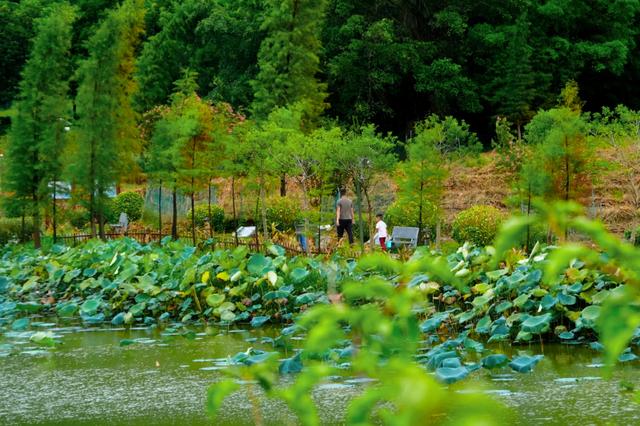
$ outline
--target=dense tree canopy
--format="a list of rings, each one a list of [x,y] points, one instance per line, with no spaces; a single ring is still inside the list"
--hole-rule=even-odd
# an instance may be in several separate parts
[[[549,0],[472,2],[467,0],[437,1],[328,0],[324,2],[270,2],[263,0],[166,0],[146,1],[145,40],[137,58],[137,75],[141,89],[136,96],[136,107],[140,113],[167,102],[174,84],[186,67],[198,74],[199,95],[214,101],[227,101],[237,110],[252,110],[266,116],[272,108],[301,100],[300,96],[286,87],[300,87],[321,111],[324,101],[329,104],[325,114],[345,124],[357,126],[372,122],[383,131],[390,130],[402,138],[409,137],[415,123],[432,113],[464,118],[486,143],[491,137],[496,115],[504,116],[520,130],[540,108],[552,107],[561,88],[571,78],[579,83],[587,111],[622,103],[636,110],[640,104],[640,57],[637,44],[640,0]],[[34,34],[33,19],[41,14],[42,6],[57,0],[28,0],[19,2],[0,0],[2,27],[1,59],[4,79],[0,84],[0,105],[8,106],[17,93],[19,77]],[[79,17],[75,25],[73,52],[76,63],[87,55],[86,43],[108,11],[119,3],[114,0],[85,0],[77,2]]]

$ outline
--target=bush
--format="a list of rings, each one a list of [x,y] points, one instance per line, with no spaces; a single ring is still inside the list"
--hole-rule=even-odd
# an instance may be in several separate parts
[[[475,206],[459,213],[454,220],[452,227],[452,235],[454,239],[460,243],[468,241],[473,243],[478,246],[484,246],[492,243],[505,216],[503,212],[496,208],[491,206]]]
[[[222,231],[225,227],[225,216],[223,208],[218,205],[212,204],[211,207],[211,226],[213,226],[214,231]],[[207,219],[209,215],[209,209],[208,204],[199,204],[195,206],[195,224],[197,228],[205,227]],[[187,219],[190,228],[191,222],[191,210],[189,210],[187,214]]]
[[[121,211],[127,214],[129,221],[136,221],[141,218],[144,204],[144,200],[142,196],[135,192],[123,192],[117,195],[113,201],[113,211],[117,221],[119,218]]]
[[[303,218],[303,214],[298,202],[286,197],[279,197],[268,201],[266,211],[267,221],[269,225],[273,224],[279,231],[290,231],[295,229],[295,223],[301,221]],[[259,224],[260,220],[257,221]]]
[[[0,244],[5,244],[12,240],[25,241],[30,240],[34,230],[32,218],[28,217],[25,220],[25,227],[23,233],[22,224],[22,218],[0,218]]]
[[[66,211],[63,217],[67,221],[75,228],[82,229],[88,224],[90,219],[90,215],[88,211],[84,209],[71,209]]]
[[[419,227],[419,208],[417,203],[411,201],[397,200],[389,206],[384,214],[384,220],[388,227],[389,233],[391,233],[394,226],[400,226]],[[436,206],[426,200],[423,205],[423,210],[422,219],[423,225],[422,230],[423,236],[428,235],[435,236],[435,227],[438,215]]]

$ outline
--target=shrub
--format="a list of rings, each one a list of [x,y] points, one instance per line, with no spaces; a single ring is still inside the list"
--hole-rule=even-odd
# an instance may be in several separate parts
[[[505,216],[503,212],[496,208],[491,206],[475,206],[459,213],[454,220],[452,227],[452,235],[455,240],[461,243],[468,241],[473,243],[478,246],[484,246],[492,243]]]
[[[64,217],[73,227],[78,229],[82,229],[89,223],[90,217],[89,212],[84,209],[71,209],[65,212]]]
[[[22,218],[0,218],[0,244],[5,244],[12,240],[25,241],[30,240],[34,230],[32,218],[28,217],[25,220],[25,226],[23,231],[22,226]]]
[[[218,205],[212,204],[211,207],[211,225],[215,231],[222,231],[225,226],[225,216],[223,208]],[[208,204],[199,204],[195,206],[195,224],[197,228],[201,228],[205,226],[209,213],[209,209]],[[189,210],[187,214],[187,218],[190,228],[191,222],[191,210]]]
[[[403,226],[418,227],[419,223],[419,205],[413,201],[397,200],[389,206],[384,214],[384,219],[390,233],[394,226]],[[423,235],[435,235],[435,227],[437,219],[437,207],[428,201],[424,201],[422,215]]]
[[[268,201],[267,204],[266,214],[268,224],[273,224],[279,231],[287,231],[294,230],[295,224],[303,219],[303,214],[298,202],[287,197],[279,197]]]
[[[123,192],[117,195],[113,201],[113,212],[117,221],[121,212],[123,212],[127,214],[129,221],[136,221],[141,218],[144,204],[144,200],[142,196],[135,192]]]

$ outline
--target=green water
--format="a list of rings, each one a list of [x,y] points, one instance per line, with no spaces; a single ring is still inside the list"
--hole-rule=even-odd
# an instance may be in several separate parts
[[[8,356],[0,356],[0,424],[95,425],[187,425],[213,424],[204,412],[204,400],[208,384],[221,379],[220,366],[222,359],[251,347],[272,351],[271,346],[258,343],[262,336],[275,334],[275,330],[255,331],[209,329],[208,333],[200,332],[193,341],[177,336],[163,336],[157,331],[69,327],[52,329],[64,343],[55,349],[43,351],[18,335],[6,338],[20,347]],[[620,391],[620,381],[630,382],[640,388],[639,363],[633,362],[618,367],[610,380],[603,379],[600,354],[584,347],[557,345],[546,345],[543,350],[539,347],[503,348],[511,355],[523,351],[529,354],[544,353],[545,357],[530,374],[518,374],[505,369],[491,375],[485,371],[474,372],[465,383],[476,385],[513,409],[514,418],[504,423],[536,425],[545,424],[587,425],[614,424],[624,425],[640,424],[640,406],[633,403],[633,394]],[[335,376],[313,391],[324,424],[340,424],[348,400],[363,390],[359,379]],[[242,390],[227,399],[216,424],[251,424],[253,419],[247,391],[251,386],[244,386]],[[261,398],[265,424],[295,424],[295,419],[284,404]],[[121,347],[119,343],[124,338],[140,340],[133,345]]]

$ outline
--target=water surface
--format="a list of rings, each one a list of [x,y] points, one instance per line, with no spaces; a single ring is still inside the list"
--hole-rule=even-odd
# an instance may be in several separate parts
[[[63,345],[46,351],[17,334],[4,338],[18,346],[9,356],[0,356],[0,424],[85,425],[201,425],[214,423],[207,418],[204,408],[207,386],[224,378],[220,370],[220,360],[250,347],[273,351],[271,345],[260,343],[262,337],[275,335],[278,331],[267,329],[251,330],[199,329],[194,339],[161,334],[159,330],[137,329],[108,329],[72,327],[55,327],[51,330],[62,338]],[[633,403],[633,393],[621,391],[619,383],[624,382],[640,388],[639,363],[633,362],[619,366],[610,380],[603,379],[600,354],[586,347],[561,345],[497,348],[510,355],[543,353],[545,357],[530,374],[519,374],[505,368],[492,374],[484,370],[473,373],[465,383],[476,385],[511,408],[514,413],[513,424],[560,425],[640,424],[640,405]],[[247,385],[227,399],[215,424],[251,424],[255,414],[246,391],[253,389],[252,397],[261,399],[260,414],[268,425],[296,424],[295,418],[284,404],[262,398],[255,388]],[[317,388],[314,394],[324,424],[340,424],[348,401],[366,385],[349,377],[334,377]],[[120,346],[121,339],[137,339],[135,344]]]

